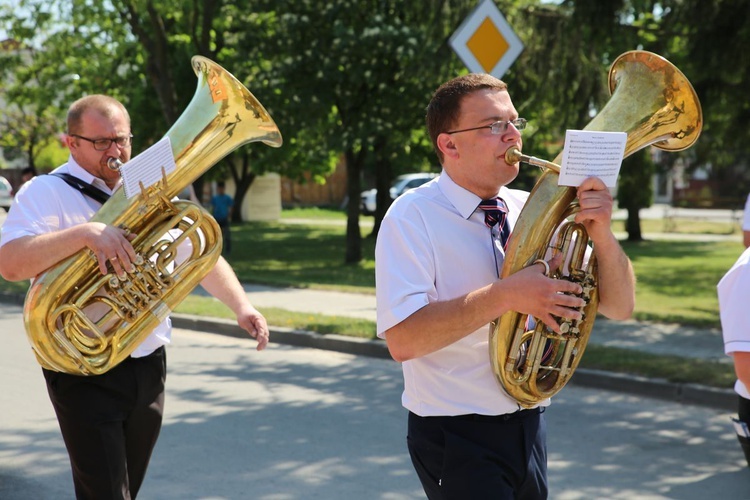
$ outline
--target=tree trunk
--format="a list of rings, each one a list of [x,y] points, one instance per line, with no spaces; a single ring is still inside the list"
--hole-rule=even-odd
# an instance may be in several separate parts
[[[345,153],[347,177],[347,191],[348,195],[347,214],[346,241],[345,264],[355,264],[361,261],[362,257],[362,244],[359,224],[360,208],[360,177],[362,169],[361,165],[364,149],[355,155],[351,149],[347,149]]]
[[[368,238],[376,238],[384,216],[392,201],[390,193],[390,188],[393,177],[393,171],[391,163],[388,159],[379,158],[375,166],[377,195],[376,196],[376,210],[374,214],[374,224],[372,232],[368,236]],[[374,149],[376,153],[385,150],[384,143],[387,141],[381,137],[376,142]]]
[[[627,241],[643,241],[641,230],[640,217],[639,212],[640,208],[628,208],[627,211],[626,226],[625,228],[628,235]]]
[[[229,158],[230,171],[235,184],[236,190],[234,195],[233,206],[231,217],[231,221],[237,223],[242,222],[242,217],[241,208],[245,197],[256,176],[249,167],[249,152],[238,153],[230,154]],[[233,159],[237,156],[241,157],[238,159]]]

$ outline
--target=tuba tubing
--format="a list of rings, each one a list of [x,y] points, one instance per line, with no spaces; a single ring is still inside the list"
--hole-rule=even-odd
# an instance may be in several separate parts
[[[192,202],[172,201],[183,189],[236,148],[251,142],[260,141],[272,147],[281,147],[282,138],[277,126],[258,100],[230,73],[214,62],[202,56],[194,56],[191,61],[198,80],[197,89],[189,105],[167,133],[175,160],[176,168],[155,185],[144,189],[138,196],[127,199],[122,188],[118,188],[91,220],[125,228],[137,236],[132,242],[138,258],[135,264],[136,270],[121,281],[113,272],[102,276],[95,255],[88,249],[84,249],[59,263],[35,279],[27,294],[24,306],[24,322],[28,338],[39,363],[45,368],[77,375],[93,375],[105,373],[131,354],[153,330],[193,289],[213,267],[221,253],[221,231],[216,222],[205,209]],[[108,162],[110,168],[127,168],[127,164]],[[187,259],[177,258],[178,252],[187,252]]]
[[[560,154],[551,162],[524,155],[516,149],[506,152],[506,161],[513,163],[524,161],[545,169],[532,190],[508,242],[500,278],[504,278],[532,264],[537,259],[544,259],[548,251],[566,253],[566,270],[553,270],[551,276],[561,279],[571,279],[582,284],[586,304],[581,311],[584,318],[567,333],[558,336],[539,322],[533,330],[526,330],[527,316],[511,310],[492,323],[490,333],[490,355],[493,372],[505,391],[523,407],[531,408],[555,394],[564,387],[577,367],[584,352],[595,320],[598,303],[598,290],[596,286],[596,248],[588,265],[568,256],[569,243],[553,241],[554,234],[567,231],[568,224],[574,225],[573,230],[588,243],[588,236],[582,226],[565,220],[577,212],[576,188],[558,186]],[[602,110],[584,129],[594,131],[623,131],[627,133],[625,157],[650,145],[666,151],[679,151],[690,147],[699,137],[702,127],[702,112],[699,100],[690,82],[674,65],[659,55],[645,51],[629,51],[619,56],[612,64],[608,77],[611,98]]]

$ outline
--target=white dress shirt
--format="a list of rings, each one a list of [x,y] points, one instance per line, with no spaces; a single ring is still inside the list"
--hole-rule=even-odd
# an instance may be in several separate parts
[[[750,352],[750,310],[748,298],[750,298],[750,248],[747,248],[728,272],[722,277],[717,286],[722,330],[726,355],[735,352]],[[750,399],[750,390],[738,379],[735,384],[735,391],[744,398]]]
[[[13,240],[25,236],[35,236],[69,228],[89,221],[100,208],[101,204],[68,185],[63,179],[50,175],[40,175],[24,184],[16,196],[0,232],[0,247]],[[149,354],[159,347],[170,343],[171,335],[171,320],[167,317],[154,330],[132,353],[131,357],[141,357]],[[95,177],[77,164],[71,155],[67,163],[53,171],[60,173],[68,173],[109,194],[113,192],[102,180]]]
[[[386,214],[379,231],[376,249],[377,333],[383,339],[388,329],[398,324],[429,303],[450,300],[490,284],[498,278],[503,263],[504,253],[498,241],[497,226],[492,231],[484,224],[484,213],[477,207],[481,198],[459,186],[444,171],[438,178],[408,192],[396,199]],[[405,387],[402,398],[403,406],[419,416],[448,416],[474,413],[488,415],[511,413],[520,409],[518,403],[507,395],[493,373],[490,362],[488,324],[454,343],[430,354],[402,363]],[[527,192],[502,187],[498,194],[509,207],[508,221],[512,230],[528,196]],[[539,406],[547,406],[550,399],[545,399]]]

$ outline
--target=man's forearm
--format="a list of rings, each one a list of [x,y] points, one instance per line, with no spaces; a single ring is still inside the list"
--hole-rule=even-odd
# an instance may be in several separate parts
[[[35,236],[25,236],[12,241],[0,247],[0,273],[7,281],[19,281],[33,278],[86,247],[85,240],[82,235],[85,230],[80,225],[69,229]]]
[[[239,313],[243,306],[250,304],[245,292],[235,273],[229,264],[223,257],[219,257],[219,259],[214,267],[204,278],[200,283],[210,294],[230,308],[235,314]]]
[[[632,315],[635,305],[635,277],[631,262],[613,235],[612,240],[603,244],[595,245],[599,276],[599,311],[604,315],[613,319],[627,319]]]

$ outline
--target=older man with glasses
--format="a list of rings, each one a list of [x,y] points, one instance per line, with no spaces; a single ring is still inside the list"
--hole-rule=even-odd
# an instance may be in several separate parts
[[[98,261],[101,274],[115,273],[122,277],[133,271],[136,254],[131,242],[136,236],[127,230],[98,222],[88,222],[121,182],[119,170],[109,166],[113,160],[125,163],[130,159],[132,137],[128,112],[119,101],[105,95],[91,95],[74,102],[68,110],[66,143],[70,151],[69,161],[48,175],[35,177],[18,194],[3,226],[0,241],[0,274],[9,281],[32,279],[73,254],[88,248]],[[49,395],[55,410],[71,463],[76,497],[80,499],[135,499],[143,480],[152,452],[161,429],[166,371],[165,345],[171,341],[171,322],[166,317],[128,358],[104,374],[88,376],[67,374],[43,369]],[[228,306],[236,315],[239,325],[258,341],[257,350],[264,349],[270,338],[265,318],[249,303],[247,296],[229,264],[221,258],[201,283],[204,288]]]

